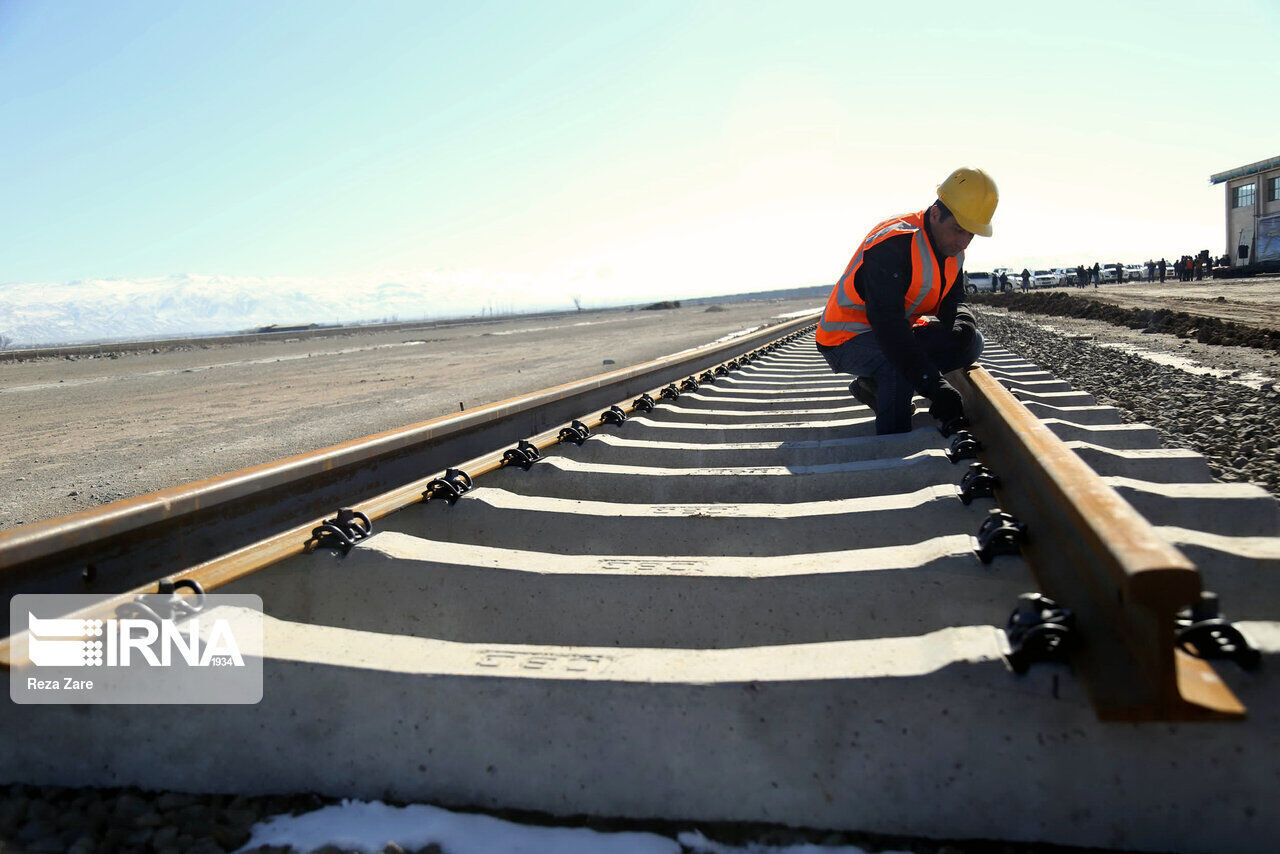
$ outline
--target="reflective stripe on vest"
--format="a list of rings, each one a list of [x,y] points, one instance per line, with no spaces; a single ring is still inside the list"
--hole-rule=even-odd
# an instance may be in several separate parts
[[[963,261],[963,254],[946,259],[944,270],[939,270],[924,224],[925,210],[889,219],[876,225],[863,241],[831,293],[817,331],[817,342],[827,346],[836,346],[870,329],[865,307],[854,286],[856,273],[862,264],[865,251],[891,237],[909,233],[912,241],[911,280],[905,296],[904,309],[908,320],[937,312],[943,299],[955,282]]]

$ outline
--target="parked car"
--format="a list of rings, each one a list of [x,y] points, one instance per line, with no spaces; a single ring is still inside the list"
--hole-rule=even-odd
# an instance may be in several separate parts
[[[994,274],[980,271],[966,271],[965,275],[966,279],[966,288],[967,292],[991,292],[995,290]]]
[[[1052,270],[1042,269],[1033,270],[1030,285],[1034,288],[1052,287],[1057,284],[1056,276]]]
[[[1054,268],[1052,271],[1055,277],[1055,285],[1060,286],[1074,285],[1077,284],[1077,273],[1075,268]]]
[[[1125,281],[1144,281],[1146,277],[1146,270],[1145,265],[1127,265],[1125,268]]]
[[[1109,264],[1101,266],[1098,278],[1100,282],[1117,282],[1117,265],[1113,264]]]

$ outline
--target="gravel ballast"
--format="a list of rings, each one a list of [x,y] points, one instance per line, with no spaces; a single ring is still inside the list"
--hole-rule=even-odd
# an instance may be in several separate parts
[[[1219,377],[1195,374],[1137,355],[1106,347],[1091,339],[1064,335],[1060,331],[1041,328],[1036,321],[1005,312],[976,307],[981,328],[989,340],[999,343],[1096,398],[1099,404],[1116,406],[1125,421],[1149,424],[1158,430],[1166,447],[1188,448],[1205,455],[1215,476],[1226,482],[1252,481],[1280,496],[1280,393],[1273,382],[1258,390]]]
[[[1009,309],[1032,314],[1093,319],[1144,331],[1172,334],[1182,338],[1191,338],[1206,344],[1248,346],[1280,352],[1280,330],[1262,328],[1219,318],[1196,315],[1170,308],[1126,308],[1095,299],[1060,292],[976,294],[970,300],[978,305],[997,305]],[[1219,296],[1218,300],[1226,303],[1226,298]]]

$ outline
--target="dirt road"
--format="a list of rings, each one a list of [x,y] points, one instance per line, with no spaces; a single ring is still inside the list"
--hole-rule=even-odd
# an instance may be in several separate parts
[[[418,333],[356,332],[343,337],[232,345],[138,355],[0,363],[0,447],[0,529],[52,517],[324,447],[652,359],[773,321],[781,314],[820,307],[814,300],[758,301],[660,311],[616,311],[569,317],[520,319],[436,329]]]

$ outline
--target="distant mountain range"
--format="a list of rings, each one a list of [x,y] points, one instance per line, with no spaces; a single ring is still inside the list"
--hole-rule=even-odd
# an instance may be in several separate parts
[[[270,325],[347,324],[371,321],[410,321],[573,309],[575,295],[568,288],[513,279],[477,285],[475,278],[443,273],[429,280],[350,284],[280,278],[179,275],[133,280],[81,280],[64,283],[0,284],[0,347],[21,347],[178,337],[236,332]],[[683,300],[686,305],[766,297],[826,296],[827,286]],[[620,294],[612,303],[606,294],[592,293],[582,302],[593,307],[636,303]]]
[[[479,288],[462,281],[390,282],[368,285],[340,285],[322,282],[264,278],[181,275],[138,280],[86,280],[52,284],[0,284],[0,335],[8,347],[19,347],[187,336],[233,332],[269,325],[357,323],[362,321],[434,319],[574,307],[564,292],[542,300],[535,291],[524,289],[518,306],[511,296],[515,288]]]

